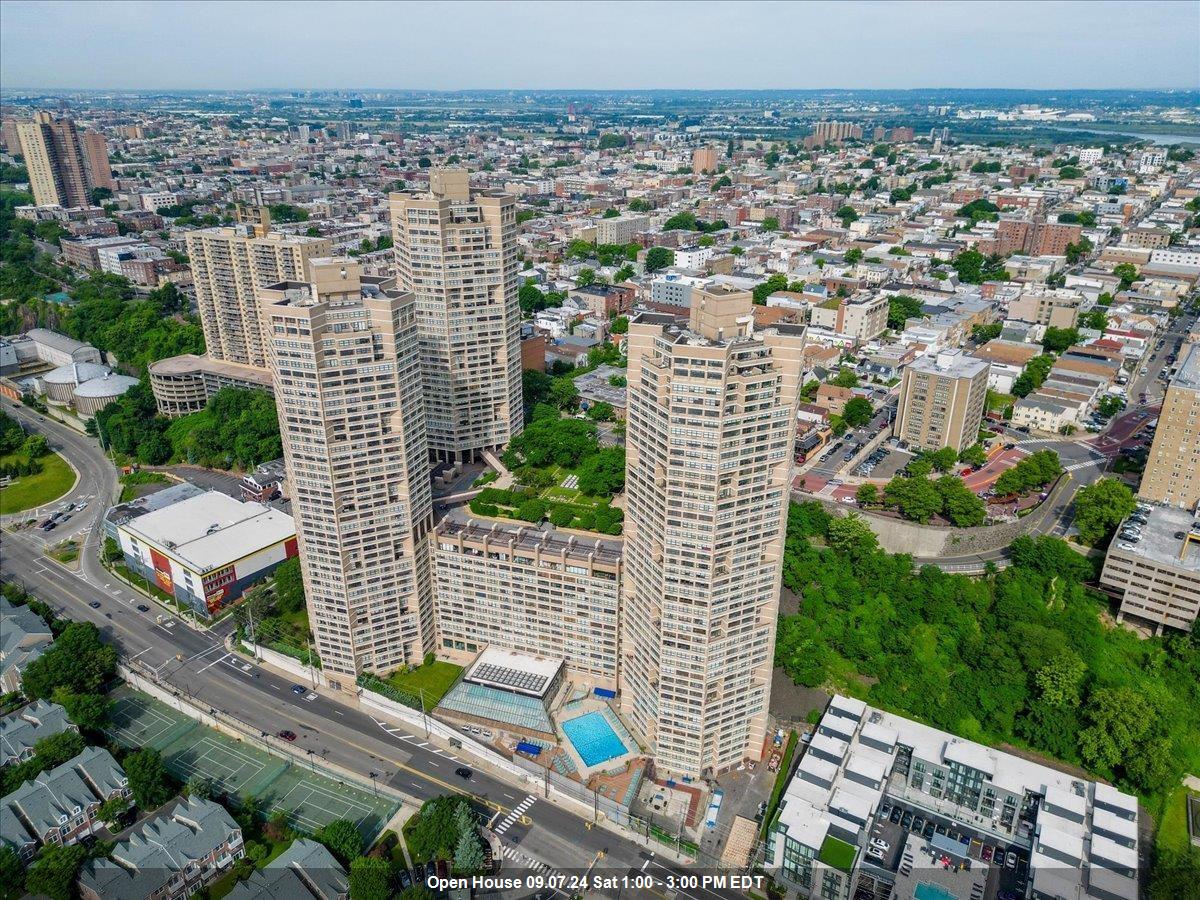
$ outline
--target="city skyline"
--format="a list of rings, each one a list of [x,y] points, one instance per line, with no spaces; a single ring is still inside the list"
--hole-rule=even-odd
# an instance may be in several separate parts
[[[1073,3],[802,3],[692,4],[685,18],[674,4],[650,2],[615,7],[605,3],[317,4],[238,4],[238,30],[209,3],[142,4],[26,3],[2,3],[0,76],[6,84],[26,89],[165,90],[396,88],[431,90],[500,89],[915,89],[940,87],[1058,89],[1195,89],[1200,60],[1200,5],[1188,2],[1108,2],[1089,5],[1087,17]],[[741,68],[733,57],[726,66],[698,65],[698,61],[726,57],[738,39],[757,47]],[[388,53],[389,77],[362,77],[360,61]],[[469,48],[464,62],[447,68],[437,58],[447,43]],[[137,77],[123,76],[126,46],[141,47]],[[397,57],[393,46],[411,33],[422,36]],[[665,36],[652,48],[635,37],[639,34]],[[598,66],[579,66],[594,53]],[[807,40],[810,35],[841,37],[833,40]],[[186,32],[187,41],[161,39]],[[290,53],[297,46],[320,52]]]

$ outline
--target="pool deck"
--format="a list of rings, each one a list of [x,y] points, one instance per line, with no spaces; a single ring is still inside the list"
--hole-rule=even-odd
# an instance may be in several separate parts
[[[592,713],[604,714],[604,710],[619,720],[617,716],[606,703],[598,698],[591,697],[585,700],[567,718],[555,722],[560,739],[560,746],[573,762],[581,781],[586,784],[592,775],[611,772],[615,773],[626,769],[629,762],[640,755],[640,751],[636,744],[630,748],[631,741],[621,735],[617,729],[613,729],[621,743],[626,747],[626,752],[590,766],[585,762],[563,728],[564,723]]]

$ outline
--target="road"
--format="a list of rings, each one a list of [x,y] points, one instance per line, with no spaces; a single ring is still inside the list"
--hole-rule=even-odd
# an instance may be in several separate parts
[[[432,744],[424,735],[394,723],[383,723],[354,707],[319,693],[312,701],[291,692],[293,681],[226,651],[223,640],[233,626],[229,619],[208,631],[197,630],[175,618],[158,619],[162,608],[112,577],[97,561],[95,552],[84,553],[82,570],[73,572],[44,556],[42,532],[4,533],[0,568],[5,580],[16,580],[66,618],[93,622],[124,657],[159,670],[161,679],[201,702],[272,734],[287,728],[297,733],[296,749],[366,776],[375,771],[387,783],[418,801],[452,792],[466,795],[506,813],[533,797],[522,818],[505,831],[502,840],[510,860],[519,852],[562,872],[581,872],[592,866],[619,871],[642,867],[647,858],[642,845],[601,828],[587,829],[585,817],[543,799],[537,789],[511,784],[465,761],[475,771],[469,782],[453,774],[460,761]],[[29,424],[48,437],[90,479],[112,495],[117,483],[113,469],[94,442],[31,414]],[[97,500],[79,518],[77,534],[89,528],[88,547],[95,551],[105,504]],[[683,895],[701,899],[738,894],[695,890]],[[18,413],[5,400],[5,411]]]

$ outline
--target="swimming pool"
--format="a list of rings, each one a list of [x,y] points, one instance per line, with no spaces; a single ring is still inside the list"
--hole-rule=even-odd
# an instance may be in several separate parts
[[[952,892],[939,885],[925,882],[919,882],[914,889],[914,896],[915,900],[956,900],[956,895]]]
[[[568,739],[575,748],[585,765],[589,768],[625,754],[628,750],[603,713],[597,710],[566,721],[562,723],[562,728]]]

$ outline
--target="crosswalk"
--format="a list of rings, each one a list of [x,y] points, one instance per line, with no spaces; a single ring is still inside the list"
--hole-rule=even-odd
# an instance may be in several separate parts
[[[1089,460],[1073,464],[1066,467],[1064,471],[1071,472],[1097,465],[1101,463],[1101,460]]]
[[[497,825],[494,830],[497,835],[502,835],[536,802],[536,798],[532,795],[527,795],[521,803],[508,814],[508,816]]]
[[[507,859],[513,862],[522,868],[532,869],[542,874],[550,874],[556,872],[551,867],[540,861],[527,856],[508,845],[502,845],[501,851],[503,856]]]

